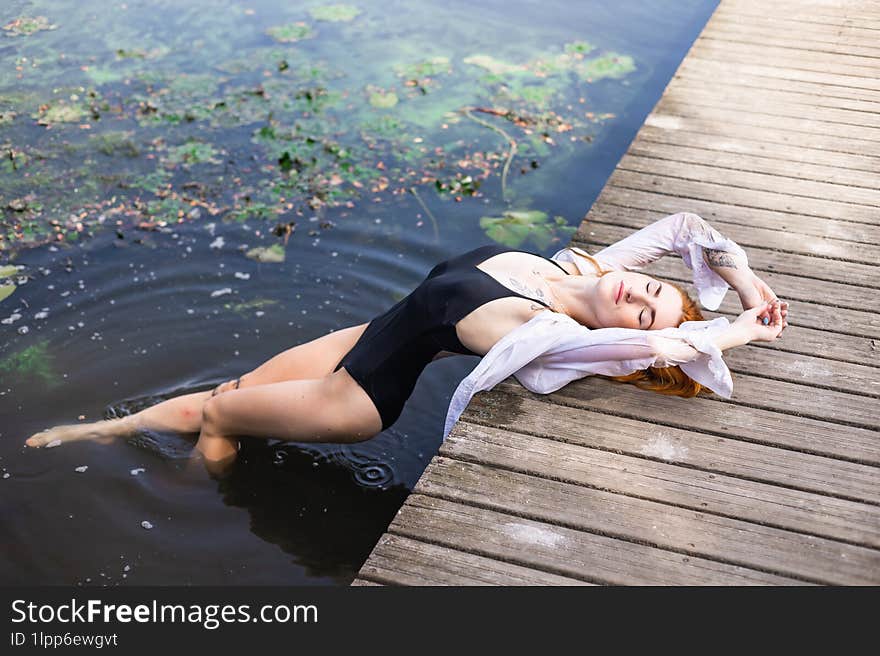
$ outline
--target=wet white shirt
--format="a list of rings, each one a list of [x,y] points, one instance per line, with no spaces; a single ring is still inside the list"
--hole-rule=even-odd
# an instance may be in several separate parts
[[[730,325],[724,316],[708,321],[687,321],[677,327],[658,330],[619,328],[588,329],[567,315],[551,311],[543,311],[499,339],[455,390],[448,409],[444,430],[444,440],[475,393],[490,389],[512,375],[528,390],[542,394],[553,392],[574,380],[593,374],[619,376],[652,367],[678,366],[692,379],[728,399],[732,393],[732,380],[729,370],[713,340]],[[695,213],[678,213],[661,219],[593,255],[605,269],[636,271],[666,254],[677,253],[691,270],[701,305],[712,311],[719,307],[728,288],[727,283],[711,269],[703,258],[704,247],[732,253],[738,263],[749,264],[745,252],[733,241],[724,237]],[[581,274],[596,275],[595,267],[574,248],[563,248],[552,256],[553,261],[574,262]]]

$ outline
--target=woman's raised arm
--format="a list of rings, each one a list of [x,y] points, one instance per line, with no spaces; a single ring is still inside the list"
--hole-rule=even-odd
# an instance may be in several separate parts
[[[675,253],[681,256],[686,265],[693,271],[693,279],[703,306],[714,311],[718,308],[729,285],[736,288],[750,270],[746,253],[733,241],[725,237],[695,213],[681,212],[663,218],[639,230],[625,238],[597,252],[594,256],[602,265],[615,270],[639,270],[665,255]],[[581,249],[565,248],[553,255],[552,259],[572,261],[582,270],[592,270],[592,266],[585,258],[575,255]]]

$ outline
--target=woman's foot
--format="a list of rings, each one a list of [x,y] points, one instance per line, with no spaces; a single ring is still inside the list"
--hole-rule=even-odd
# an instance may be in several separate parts
[[[131,417],[123,417],[121,418],[108,420],[85,424],[61,425],[30,436],[25,443],[29,447],[53,447],[65,442],[87,440],[91,440],[106,443],[117,437],[132,433]]]

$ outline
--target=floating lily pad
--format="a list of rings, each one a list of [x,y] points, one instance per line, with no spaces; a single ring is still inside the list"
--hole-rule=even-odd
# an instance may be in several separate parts
[[[269,28],[266,32],[279,42],[295,42],[315,36],[310,28],[306,23],[298,22]]]
[[[21,16],[4,25],[2,29],[6,31],[9,36],[28,36],[36,32],[46,30],[54,30],[58,25],[50,24],[48,18],[44,16],[37,16],[33,17],[25,16]]]
[[[0,278],[8,277],[14,275],[18,272],[18,267],[15,265],[6,265],[4,266],[0,266]]]
[[[400,66],[396,67],[396,71],[401,75],[407,78],[416,78],[429,77],[451,72],[451,63],[449,58],[444,56],[437,56],[404,66]]]
[[[345,4],[336,4],[312,8],[309,11],[310,15],[316,20],[332,22],[350,22],[361,14],[361,10],[356,6]]]
[[[175,166],[181,164],[186,166],[203,163],[219,164],[221,161],[217,156],[221,152],[209,143],[197,141],[191,141],[181,145],[169,148],[168,155],[164,158],[163,163],[167,166]]]
[[[16,289],[16,285],[12,284],[5,284],[0,286],[0,301],[1,301],[10,296]]]
[[[566,221],[561,216],[551,220],[545,212],[535,210],[507,211],[500,217],[481,217],[480,225],[489,237],[496,241],[513,248],[519,248],[526,240],[531,239],[540,250],[549,246],[558,235],[563,234],[570,234],[577,229],[567,225]]]
[[[259,262],[270,263],[280,263],[285,261],[285,249],[279,244],[274,244],[268,247],[259,247],[251,249],[246,252],[246,257]]]
[[[399,100],[397,94],[391,91],[377,90],[370,92],[369,101],[372,106],[379,108],[387,109],[396,106]]]
[[[522,65],[512,64],[488,55],[477,54],[466,57],[463,61],[467,64],[483,68],[493,74],[500,75],[525,72],[527,69]]]
[[[30,376],[39,379],[46,385],[50,387],[57,385],[59,379],[52,370],[51,357],[48,348],[48,341],[44,340],[7,357],[0,361],[0,380],[8,376],[15,380],[21,377]]]
[[[86,109],[80,105],[76,104],[70,104],[63,101],[46,107],[36,116],[38,124],[43,125],[50,125],[56,123],[73,123],[82,121],[87,115]]]
[[[605,78],[618,79],[635,70],[635,64],[632,56],[609,53],[598,58],[585,61],[575,68],[582,79],[592,81],[596,81]]]
[[[564,49],[567,54],[587,54],[595,50],[596,46],[586,41],[577,41],[565,45]]]

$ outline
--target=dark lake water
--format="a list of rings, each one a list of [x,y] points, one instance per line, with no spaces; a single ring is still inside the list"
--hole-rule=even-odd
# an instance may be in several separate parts
[[[398,423],[372,440],[349,447],[248,440],[230,474],[217,480],[188,458],[192,442],[172,435],[150,435],[106,445],[80,442],[49,450],[23,449],[26,436],[55,424],[99,420],[238,376],[292,345],[371,319],[408,293],[438,261],[493,240],[548,255],[565,245],[716,4],[705,0],[646,1],[359,2],[349,5],[191,0],[128,2],[6,0],[0,10],[0,296],[0,359],[0,583],[111,585],[142,584],[349,584],[440,444],[446,408],[456,384],[478,361],[470,356],[443,359],[428,366]],[[282,262],[262,261],[254,248],[285,256]]]

